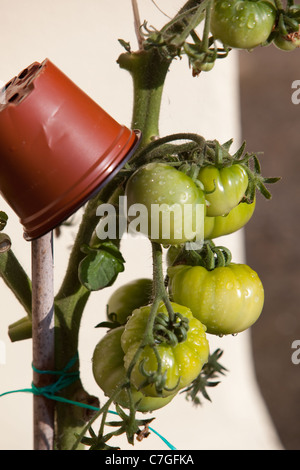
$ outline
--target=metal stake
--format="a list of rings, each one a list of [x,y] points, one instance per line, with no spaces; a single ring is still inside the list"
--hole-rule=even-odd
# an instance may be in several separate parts
[[[54,370],[54,316],[53,261],[53,240],[51,232],[31,242],[32,246],[32,328],[33,354],[33,364],[35,368],[41,371],[48,370]],[[54,434],[54,402],[42,396],[34,395],[33,402],[33,412],[34,450],[53,450]],[[33,371],[33,384],[37,387],[43,387],[49,385],[54,380],[52,375],[47,374],[43,374]]]

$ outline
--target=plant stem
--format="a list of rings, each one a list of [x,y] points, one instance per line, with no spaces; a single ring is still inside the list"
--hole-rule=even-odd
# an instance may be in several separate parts
[[[209,36],[210,30],[211,10],[211,1],[209,1],[208,6],[207,4],[206,10],[204,26],[203,34],[202,38],[203,46],[203,50],[207,51],[209,47]]]
[[[32,322],[31,320],[27,315],[19,320],[8,326],[8,335],[10,339],[11,342],[21,341],[23,340],[32,338]]]
[[[162,300],[165,304],[168,297],[165,288],[164,282],[162,249],[160,244],[152,242],[153,271],[153,301],[142,341],[133,358],[130,365],[127,370],[127,377],[130,378],[131,373],[143,350],[147,345],[153,348],[157,358],[158,366],[158,373],[161,369],[161,360],[155,348],[155,342],[153,333],[153,329],[155,320],[159,306]],[[171,316],[172,314],[172,307],[171,309]]]
[[[132,6],[134,17],[134,23],[137,40],[138,42],[138,46],[140,50],[142,49],[143,39],[140,32],[140,27],[141,25],[139,12],[138,7],[137,0],[132,0]]]
[[[13,293],[19,301],[24,308],[30,319],[31,317],[32,289],[31,281],[25,271],[16,257],[12,250],[8,251],[0,254],[0,275],[7,286]]]
[[[124,53],[119,57],[118,62],[121,68],[125,69],[131,74],[133,81],[133,112],[131,126],[134,129],[138,129],[142,131],[142,140],[139,148],[143,147],[159,136],[159,116],[160,112],[163,88],[170,61],[161,57],[156,49],[152,49],[148,51],[143,50],[133,53]]]

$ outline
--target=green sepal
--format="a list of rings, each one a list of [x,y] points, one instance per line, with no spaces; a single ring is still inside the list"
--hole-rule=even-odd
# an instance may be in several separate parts
[[[208,386],[209,388],[217,386],[220,382],[220,380],[216,381],[214,380],[220,375],[225,375],[227,369],[218,362],[223,353],[222,349],[216,349],[213,354],[210,355],[207,363],[203,367],[200,373],[197,378],[193,380],[191,384],[179,393],[186,393],[186,399],[192,401],[196,405],[200,405],[201,401],[198,395],[202,395],[206,400],[211,401],[211,399],[207,391]]]
[[[102,242],[98,248],[92,248],[86,245],[82,246],[82,250],[86,255],[80,263],[78,269],[78,274],[81,284],[91,291],[96,291],[112,285],[116,279],[119,273],[124,271],[124,266],[125,260],[117,247],[111,242]]]

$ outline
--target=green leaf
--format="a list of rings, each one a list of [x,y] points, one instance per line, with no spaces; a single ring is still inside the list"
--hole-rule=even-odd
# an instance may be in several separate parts
[[[89,290],[94,291],[100,290],[113,284],[119,273],[124,271],[124,265],[125,261],[117,247],[112,242],[106,242],[96,249],[86,250],[86,246],[84,251],[88,253],[86,257],[80,262],[78,272],[80,282]]]

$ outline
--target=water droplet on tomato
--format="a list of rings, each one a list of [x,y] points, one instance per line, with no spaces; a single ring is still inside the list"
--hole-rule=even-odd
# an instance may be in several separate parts
[[[250,289],[245,289],[244,293],[244,297],[247,298],[249,298],[251,294],[251,293]]]
[[[250,16],[247,22],[247,26],[249,29],[253,29],[256,25],[256,22],[254,16]]]

